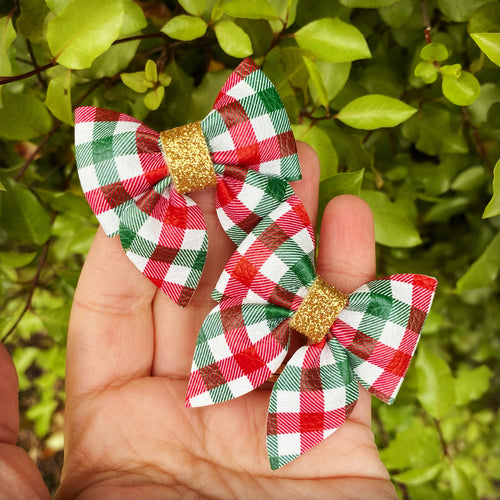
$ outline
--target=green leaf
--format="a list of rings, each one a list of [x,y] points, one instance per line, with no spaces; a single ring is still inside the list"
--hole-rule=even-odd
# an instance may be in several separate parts
[[[299,46],[304,49],[309,50],[320,59],[338,63],[349,62],[360,59],[370,58],[371,54],[365,39],[361,32],[354,26],[343,21],[337,18],[323,18],[312,22],[306,25],[297,31],[294,36]]]
[[[0,18],[0,76],[7,76],[11,75],[12,69],[11,63],[9,57],[9,49],[16,37],[16,33],[13,26],[11,16],[7,16]]]
[[[445,77],[446,77],[458,79],[460,76],[462,72],[462,68],[460,64],[455,64],[451,65],[444,65],[440,67],[440,71],[444,78]]]
[[[221,21],[215,25],[215,33],[219,44],[221,48],[225,53],[234,57],[241,58],[249,56],[253,53],[253,50],[250,38],[242,28],[241,28],[232,21]]]
[[[364,168],[356,172],[350,172],[335,174],[327,178],[320,183],[319,208],[319,219],[321,218],[324,210],[329,201],[336,197],[343,194],[350,194],[359,196],[361,191],[361,187],[364,175]]]
[[[38,314],[51,337],[57,342],[60,343],[65,342],[68,327],[70,312],[69,308],[66,306],[55,308],[56,309],[48,309]]]
[[[165,91],[165,87],[159,86],[152,91],[145,95],[144,99],[144,103],[147,108],[154,111],[160,106],[163,99]]]
[[[483,365],[473,369],[463,368],[458,374],[455,385],[456,389],[457,405],[462,406],[468,405],[472,401],[479,399],[486,393],[489,388],[490,379],[492,378],[493,373],[487,365]]]
[[[485,209],[483,214],[483,218],[493,217],[500,214],[500,160],[498,160],[494,168],[493,181],[493,195],[491,199]]]
[[[385,193],[378,191],[362,190],[361,197],[369,204],[373,214],[375,227],[375,238],[377,243],[392,247],[413,247],[421,244],[421,240],[417,230],[403,212],[392,202],[389,199]]]
[[[451,484],[451,488],[454,500],[477,500],[478,498],[475,488],[473,484],[467,475],[464,471],[459,465],[454,462],[450,465],[449,472]]]
[[[452,189],[459,191],[464,192],[477,189],[483,185],[488,179],[488,175],[484,167],[480,165],[478,165],[466,169],[459,174],[454,180],[451,185]]]
[[[389,6],[396,3],[399,0],[339,0],[340,3],[346,7],[353,8],[359,7],[362,8],[377,8]]]
[[[425,45],[420,52],[420,56],[423,60],[428,61],[438,61],[440,62],[446,60],[449,56],[448,50],[447,50],[446,46],[442,44],[437,42],[433,42]]]
[[[338,161],[337,154],[327,133],[317,125],[313,126],[309,124],[302,124],[300,125],[293,125],[292,128],[296,140],[304,141],[308,144],[316,151],[321,167],[320,181],[321,181],[337,173]]]
[[[123,4],[124,12],[122,24],[121,29],[119,35],[121,37],[126,37],[137,33],[147,26],[147,21],[143,11],[139,5],[132,0],[122,0]]]
[[[155,85],[146,78],[144,70],[139,72],[131,73],[123,73],[119,75],[123,83],[128,87],[138,93],[143,93]]]
[[[316,94],[318,97],[318,103],[328,109],[329,101],[324,83],[320,71],[313,61],[309,58],[304,56],[303,60],[306,66],[310,76],[312,84],[315,88]]]
[[[158,81],[158,76],[156,63],[151,60],[149,60],[146,62],[144,74],[145,75],[145,79],[150,82],[155,83]]]
[[[436,81],[438,72],[436,67],[433,62],[429,61],[427,62],[421,62],[416,65],[414,72],[415,76],[420,78],[427,84],[434,83],[432,82]]]
[[[64,70],[59,74],[51,79],[48,86],[45,104],[54,116],[63,122],[72,125],[74,124],[71,96],[72,76],[72,70]]]
[[[46,5],[47,5],[52,12],[57,15],[61,13],[73,0],[45,0]]]
[[[457,290],[460,294],[467,290],[471,290],[490,286],[496,280],[500,267],[500,233],[497,233],[496,235],[481,255],[469,268],[457,282]]]
[[[419,419],[409,420],[407,416],[409,421],[405,427],[398,431],[394,439],[392,439],[388,447],[380,451],[380,456],[386,466],[390,469],[403,469],[419,467],[434,466],[442,457],[442,451],[439,436],[434,426],[426,425]],[[390,408],[393,412],[396,408]],[[415,410],[411,413],[415,415]]]
[[[202,18],[185,15],[179,15],[169,20],[164,26],[161,31],[165,33],[172,38],[185,41],[192,40],[202,37],[205,33],[208,25]]]
[[[361,129],[370,130],[385,127],[392,127],[398,125],[412,116],[417,110],[401,101],[387,96],[375,94],[360,97],[352,101],[347,105],[337,114],[337,118],[344,123],[352,127]]]
[[[50,218],[44,208],[33,194],[26,188],[11,179],[7,179],[6,183],[8,190],[0,194],[1,219],[1,226],[3,230],[13,238],[22,243],[32,243],[41,245],[47,241],[51,234],[51,227]]]
[[[193,109],[193,113],[192,117],[193,121],[202,120],[211,111],[213,104],[222,87],[230,75],[232,70],[225,70],[214,72],[210,72],[205,75],[200,85],[196,88],[192,94]]]
[[[461,106],[467,106],[471,104],[476,100],[480,93],[480,86],[479,82],[475,76],[468,72],[462,71],[457,79],[448,77],[443,74],[442,89],[443,94],[451,103]]]
[[[278,14],[272,5],[266,0],[233,0],[224,2],[222,8],[225,13],[238,18],[259,19],[272,20],[277,18]]]
[[[442,13],[452,21],[459,22],[467,21],[475,9],[476,9],[482,5],[492,1],[493,0],[437,0],[438,6]]]
[[[71,69],[81,69],[88,68],[97,57],[106,51],[117,38],[121,30],[124,11],[122,0],[74,0],[58,15],[49,22],[47,29],[47,40],[51,53],[59,64]]]
[[[500,67],[500,33],[471,33],[470,36],[491,61]]]
[[[125,70],[133,59],[140,44],[140,40],[133,40],[131,41],[111,46],[104,54],[102,54],[94,60],[90,68],[81,73],[87,78],[96,79],[96,80],[107,77],[111,78]]]
[[[417,370],[418,384],[417,396],[421,405],[429,415],[437,419],[441,419],[453,408],[456,403],[454,380],[448,365],[442,358],[429,351],[425,346],[421,345],[418,350],[418,353],[415,365]]]
[[[19,0],[19,4],[20,14],[16,22],[17,31],[22,36],[34,43],[42,43],[45,37],[44,26],[45,18],[50,11],[44,0]],[[1,72],[2,75],[7,73]]]
[[[440,201],[433,206],[425,215],[425,222],[430,223],[445,223],[452,217],[458,214],[465,212],[470,203],[468,198],[457,196],[453,198],[440,198]]]
[[[391,478],[398,482],[406,484],[422,484],[432,480],[438,475],[442,468],[442,463],[432,465],[423,467],[419,467],[411,469],[402,473],[396,474]]]
[[[23,267],[31,263],[36,255],[36,252],[22,253],[4,252],[0,252],[0,262],[5,265],[10,267],[17,268]]]
[[[179,4],[182,6],[185,11],[194,16],[202,17],[207,5],[207,0],[179,0]]]
[[[315,63],[320,72],[328,101],[332,100],[342,89],[347,83],[349,76],[351,67],[351,63],[335,63],[317,60]],[[310,88],[312,99],[318,99],[316,88]]]
[[[386,24],[394,28],[399,28],[403,26],[408,20],[414,11],[415,4],[410,0],[400,0],[395,3],[386,7],[380,8],[379,12],[382,19]]]
[[[31,406],[26,412],[26,417],[31,420],[34,421],[36,434],[40,437],[44,436],[49,432],[52,416],[58,405],[57,401],[53,400],[47,400],[45,401],[40,401]]]
[[[51,118],[46,108],[38,99],[31,95],[27,94],[20,95],[9,92],[4,89],[3,94],[3,106],[0,110],[0,137],[11,140],[26,140],[35,138],[48,132],[51,126]]]

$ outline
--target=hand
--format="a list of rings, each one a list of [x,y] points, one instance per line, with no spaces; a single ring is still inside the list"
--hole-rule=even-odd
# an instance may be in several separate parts
[[[379,458],[370,427],[370,395],[362,389],[359,401],[348,420],[340,430],[297,460],[274,472],[269,467],[265,445],[267,409],[269,390],[259,390],[232,401],[209,407],[189,409],[184,408],[185,395],[196,338],[203,320],[214,305],[210,293],[234,248],[220,227],[214,211],[213,192],[200,192],[194,196],[207,220],[210,246],[202,281],[187,310],[179,308],[137,271],[124,254],[117,239],[108,239],[100,229],[84,266],[75,297],[68,336],[65,459],[61,484],[55,499],[96,499],[204,497],[215,498],[395,498],[395,493],[385,469]],[[347,294],[373,277],[375,272],[375,247],[371,214],[365,203],[351,195],[333,200],[327,208],[323,219],[317,268],[320,275]],[[311,148],[300,143],[299,152],[304,180],[293,184],[314,222],[317,210],[319,166]]]

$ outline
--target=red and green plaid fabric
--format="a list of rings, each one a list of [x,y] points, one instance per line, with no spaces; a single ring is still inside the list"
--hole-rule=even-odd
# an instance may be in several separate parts
[[[173,300],[183,306],[188,303],[200,279],[208,246],[206,227],[201,211],[188,196],[177,193],[161,151],[159,134],[126,114],[93,107],[79,107],[75,113],[75,151],[81,184],[90,205],[108,236],[119,235],[127,255],[138,268]],[[237,67],[223,87],[211,111],[201,124],[217,177],[216,207],[221,224],[236,246],[270,212],[293,192],[288,183],[301,177],[295,143],[286,112],[274,86],[249,58]]]
[[[318,343],[302,347],[290,358],[274,386],[269,407],[267,447],[271,466],[274,470],[295,459],[338,429],[349,415],[358,399],[358,381],[378,398],[390,404],[394,401],[414,352],[435,291],[436,280],[427,276],[402,274],[374,280],[350,294],[347,306],[341,311],[323,340]],[[202,326],[195,350],[186,402],[187,406],[201,406],[226,401],[244,394],[260,386],[278,369],[288,350],[291,332],[289,320],[302,302],[315,278],[313,231],[305,210],[299,199],[294,194],[261,221],[240,245],[227,264],[212,296],[220,302],[209,314]]]

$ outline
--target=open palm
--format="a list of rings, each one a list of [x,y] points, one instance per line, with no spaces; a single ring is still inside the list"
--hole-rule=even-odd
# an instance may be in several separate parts
[[[370,396],[362,388],[359,402],[344,426],[332,436],[300,458],[276,471],[271,471],[266,454],[266,424],[269,389],[261,389],[232,401],[208,407],[188,409],[183,406],[196,337],[203,320],[214,304],[209,295],[234,248],[220,227],[214,211],[213,193],[203,192],[193,196],[205,215],[209,233],[209,251],[202,281],[189,306],[184,310],[174,304],[136,270],[121,250],[118,239],[108,239],[100,229],[89,254],[76,292],[68,337],[65,464],[57,499],[190,498],[395,498],[394,491],[378,455],[370,428]],[[360,199],[340,196],[328,205],[323,220],[317,269],[320,275],[344,292],[350,292],[374,276],[374,247],[373,226],[370,211]],[[304,178],[294,186],[314,221],[317,208],[318,167],[314,153],[303,145],[298,145]]]

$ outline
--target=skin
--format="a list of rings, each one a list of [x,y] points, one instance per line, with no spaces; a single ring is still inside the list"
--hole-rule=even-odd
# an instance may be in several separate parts
[[[266,421],[269,390],[265,388],[228,402],[209,407],[189,409],[184,408],[186,388],[197,334],[204,318],[214,305],[210,293],[234,248],[217,221],[214,208],[214,193],[206,190],[193,196],[205,215],[209,233],[210,248],[202,281],[189,306],[182,310],[138,272],[124,254],[117,238],[109,239],[99,229],[85,264],[75,296],[68,335],[67,358],[65,442],[65,461],[56,500],[195,498],[332,498],[395,499],[396,495],[386,470],[380,460],[370,426],[370,395],[361,387],[359,401],[347,422],[333,435],[298,459],[276,471],[270,469],[265,449]],[[375,276],[375,244],[371,212],[363,201],[353,196],[341,196],[329,202],[323,218],[317,265],[318,274],[347,294]],[[17,380],[15,370],[5,350],[0,348],[0,442],[0,497],[15,491],[19,498],[50,498],[38,472],[29,457],[15,445],[19,419],[17,408]],[[304,180],[294,183],[294,188],[303,201],[314,223],[317,211],[319,167],[316,154],[304,144],[298,144]]]

